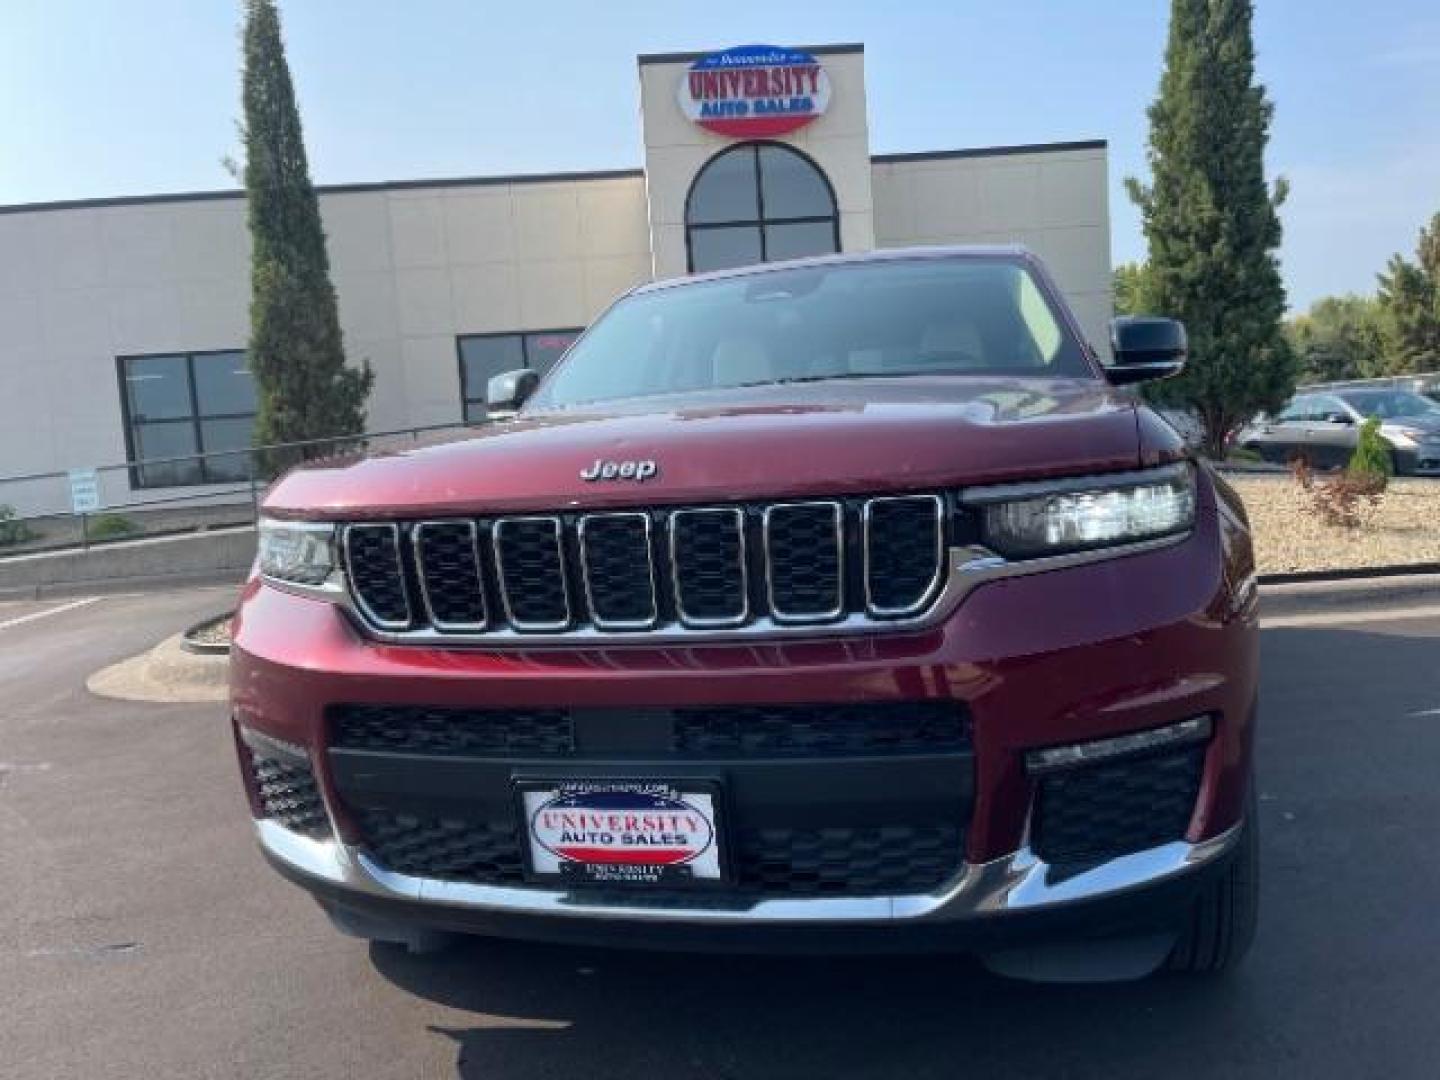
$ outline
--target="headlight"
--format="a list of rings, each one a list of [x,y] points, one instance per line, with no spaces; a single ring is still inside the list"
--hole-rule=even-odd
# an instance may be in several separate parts
[[[1026,558],[1112,546],[1172,535],[1188,530],[1193,525],[1195,508],[1195,479],[1192,467],[1185,464],[1115,476],[998,486],[963,494],[964,502],[978,505],[981,515],[985,546],[1009,558]]]
[[[261,519],[258,532],[258,556],[261,573],[265,576],[292,583],[314,585],[323,584],[336,568],[335,545],[335,527],[330,524],[282,521]]]

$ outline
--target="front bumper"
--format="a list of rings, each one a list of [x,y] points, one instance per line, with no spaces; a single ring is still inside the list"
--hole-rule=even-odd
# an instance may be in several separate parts
[[[362,850],[335,840],[309,839],[262,819],[255,824],[261,849],[279,873],[315,894],[324,905],[366,916],[444,930],[486,932],[507,936],[600,943],[626,939],[622,925],[647,944],[731,944],[731,930],[759,931],[752,940],[783,942],[824,941],[827,934],[877,931],[870,941],[851,944],[884,944],[886,931],[929,943],[953,930],[968,944],[997,944],[1034,936],[1034,931],[1084,925],[1088,934],[1172,927],[1199,885],[1233,856],[1242,824],[1200,843],[1175,842],[1117,858],[1075,874],[1047,865],[1027,848],[984,864],[966,863],[960,874],[940,891],[919,895],[766,899],[739,906],[660,906],[573,891],[475,885],[396,874],[376,865]]]
[[[333,906],[363,909],[425,925],[552,938],[558,928],[633,928],[647,936],[673,928],[752,927],[784,933],[811,928],[970,928],[1069,912],[1085,918],[1164,892],[1182,906],[1203,874],[1223,866],[1237,838],[1247,786],[1256,673],[1254,590],[1231,576],[1226,519],[1204,505],[1194,534],[1177,545],[1113,560],[989,582],[971,591],[945,619],[921,632],[843,639],[674,647],[640,644],[611,647],[486,651],[380,644],[365,638],[336,607],[250,582],[237,621],[231,671],[236,722],[242,728],[298,747],[309,756],[333,829],[316,840],[265,819],[251,791],[261,846],[277,869]],[[477,883],[396,873],[368,855],[363,832],[339,789],[328,749],[327,710],[336,703],[469,707],[651,709],[699,705],[761,705],[848,702],[893,703],[917,700],[956,702],[971,718],[973,766],[964,844],[952,874],[937,888],[891,895],[734,897],[718,902]],[[1198,714],[1215,718],[1193,811],[1183,837],[1081,867],[1046,865],[1029,844],[1038,782],[1025,768],[1025,752],[1161,727]]]

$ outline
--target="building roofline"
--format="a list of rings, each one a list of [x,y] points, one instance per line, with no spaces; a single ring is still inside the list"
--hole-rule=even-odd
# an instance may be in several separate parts
[[[319,195],[377,192],[434,188],[488,186],[531,183],[574,182],[643,178],[643,168],[448,178],[425,178],[412,180],[365,182],[315,186]],[[238,189],[105,197],[45,202],[0,205],[0,214],[140,205],[231,200],[245,198],[245,191]]]
[[[983,157],[1108,149],[1107,139],[1069,141],[944,150],[879,154],[871,156],[871,162],[877,164]]]
[[[721,50],[711,50],[642,54],[637,57],[637,63],[642,66],[657,64],[680,63],[690,63]],[[855,54],[864,52],[864,43],[840,43],[810,46],[785,46],[794,50],[815,55]]]
[[[593,181],[644,178],[643,168],[539,173],[366,182],[316,186],[319,195],[381,192],[454,187],[477,187],[516,184]],[[0,205],[0,215],[18,213],[244,199],[243,189],[165,193]],[[881,164],[1106,149],[1107,140],[1091,140],[871,155],[872,164]],[[838,51],[852,46],[833,46]]]

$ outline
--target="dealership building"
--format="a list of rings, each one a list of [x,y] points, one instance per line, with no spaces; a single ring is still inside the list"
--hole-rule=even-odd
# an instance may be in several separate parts
[[[1093,343],[1103,350],[1111,307],[1106,145],[1101,141],[879,154],[871,153],[862,45],[831,45],[798,49],[759,47],[638,57],[643,161],[627,170],[322,186],[320,197],[347,356],[376,372],[367,425],[377,431],[479,420],[488,377],[523,365],[544,370],[617,295],[644,281],[757,261],[928,244],[1021,243],[1045,259]],[[0,207],[0,479],[248,446],[256,398],[245,365],[249,295],[249,245],[242,192],[206,192]],[[172,461],[101,474],[105,505],[242,480],[243,460]],[[63,508],[63,484],[0,485],[0,499],[33,514]]]

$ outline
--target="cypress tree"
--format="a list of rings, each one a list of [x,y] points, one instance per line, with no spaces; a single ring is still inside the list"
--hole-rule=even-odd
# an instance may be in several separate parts
[[[300,121],[274,0],[245,0],[243,95],[245,163],[244,175],[252,249],[251,327],[248,360],[259,393],[254,441],[261,445],[362,433],[365,402],[374,380],[367,362],[362,372],[347,367],[317,197],[310,180]],[[261,466],[272,473],[301,458],[324,454],[334,447],[268,453]]]
[[[1277,211],[1287,188],[1281,179],[1272,194],[1265,180],[1263,159],[1273,108],[1254,76],[1251,0],[1173,0],[1168,42],[1158,97],[1149,109],[1151,184],[1127,180],[1131,196],[1140,208],[1149,250],[1145,293],[1155,312],[1183,320],[1189,333],[1190,361],[1184,375],[1152,389],[1158,401],[1192,410],[1203,427],[1207,454],[1222,458],[1229,438],[1258,411],[1278,409],[1294,389],[1293,360],[1281,327],[1286,301],[1276,254],[1282,235]]]

